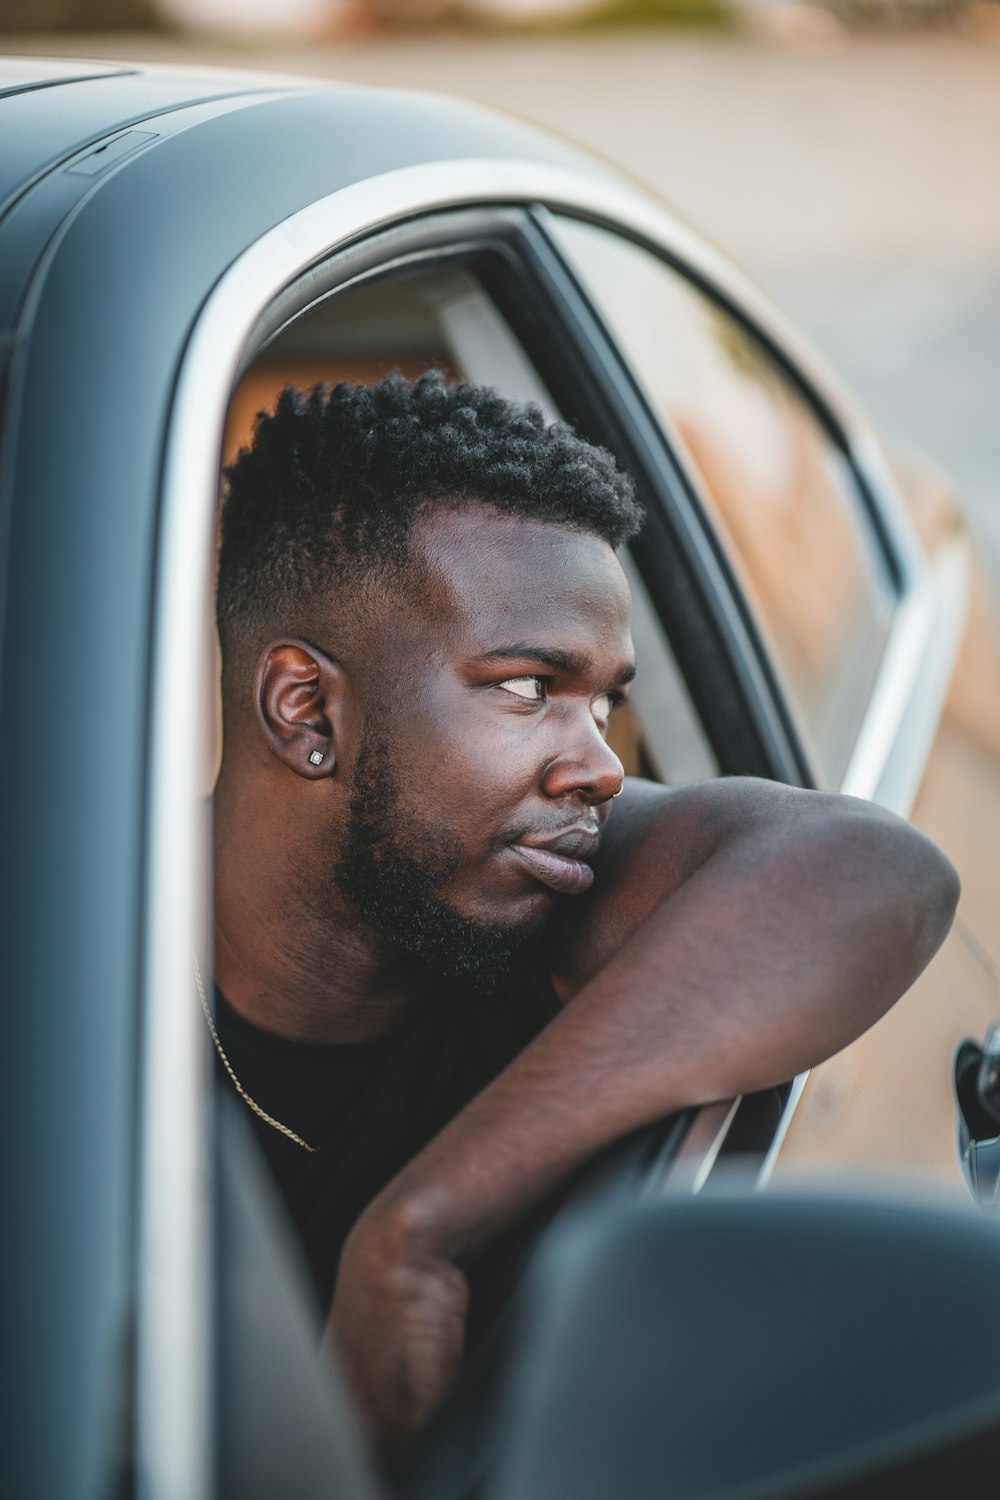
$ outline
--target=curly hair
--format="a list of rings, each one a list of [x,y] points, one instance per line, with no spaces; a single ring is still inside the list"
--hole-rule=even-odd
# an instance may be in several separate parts
[[[440,372],[431,371],[411,382],[395,372],[374,385],[319,385],[304,393],[290,386],[281,393],[273,414],[258,414],[252,442],[225,471],[217,610],[223,642],[288,627],[337,588],[406,564],[410,530],[421,506],[484,502],[506,513],[565,525],[599,536],[615,548],[635,534],[644,519],[631,482],[608,452],[583,440],[564,422],[548,423],[537,404],[512,402],[491,388],[467,383],[447,384]]]

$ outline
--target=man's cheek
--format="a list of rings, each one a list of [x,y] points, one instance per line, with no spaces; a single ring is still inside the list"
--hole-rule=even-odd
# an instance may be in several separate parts
[[[495,807],[502,817],[535,789],[540,779],[541,769],[530,754],[523,735],[495,731],[474,744],[452,745],[443,753],[440,763],[440,779],[448,803],[454,811],[471,811],[481,816],[488,807]]]
[[[480,818],[489,803],[508,809],[538,785],[543,767],[534,726],[526,716],[499,712],[495,703],[485,694],[427,697],[405,725],[397,725],[399,754],[394,758],[405,799],[435,818],[476,813]]]

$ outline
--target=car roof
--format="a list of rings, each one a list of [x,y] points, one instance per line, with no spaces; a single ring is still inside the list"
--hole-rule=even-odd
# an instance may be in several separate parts
[[[27,57],[0,57],[0,96],[95,77],[133,70],[126,65],[96,62]]]
[[[433,116],[442,118],[461,155],[462,135],[471,129],[485,155],[510,154],[531,160],[551,160],[554,138],[535,128],[477,105],[420,93],[370,88],[323,79],[227,69],[79,62],[41,58],[0,58],[0,130],[4,143],[0,158],[0,218],[24,191],[86,147],[143,121],[212,101],[246,99],[247,105],[268,96],[316,93],[413,99],[413,117],[407,132],[416,131],[418,152],[421,133],[440,151]],[[565,145],[560,154],[572,154],[576,168],[598,164],[583,152]],[[368,160],[356,176],[365,175],[371,166]]]
[[[478,157],[555,164],[606,177],[611,170],[584,152],[514,118],[475,105],[428,94],[277,75],[203,68],[75,63],[60,59],[0,59],[0,329],[12,328],[36,263],[77,204],[107,199],[106,189],[124,166],[138,215],[145,186],[157,177],[161,149],[182,133],[196,134],[201,174],[210,175],[227,162],[250,196],[287,198],[287,175],[303,179],[303,157],[316,155],[298,201],[286,203],[285,214],[326,192],[412,163]],[[96,151],[107,152],[89,168],[76,158]],[[171,184],[185,208],[183,176]],[[247,111],[244,121],[224,124],[221,117]],[[115,137],[134,132],[119,145]]]
[[[123,127],[203,100],[231,96],[261,85],[249,75],[223,74],[210,70],[156,68],[24,58],[0,58],[0,115],[4,145],[0,157],[0,216],[21,193],[76,152]],[[287,79],[277,85],[287,89]]]

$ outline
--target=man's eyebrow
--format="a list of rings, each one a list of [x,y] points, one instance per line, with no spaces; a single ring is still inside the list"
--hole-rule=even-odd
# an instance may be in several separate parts
[[[589,670],[594,663],[586,654],[560,648],[543,647],[529,643],[515,643],[494,648],[476,658],[479,662],[533,661],[570,675],[579,675]],[[616,685],[624,685],[632,681],[636,674],[636,666],[634,662],[623,667],[615,679]]]

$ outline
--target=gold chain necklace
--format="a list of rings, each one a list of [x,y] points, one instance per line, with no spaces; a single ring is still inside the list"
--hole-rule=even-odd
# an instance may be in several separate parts
[[[202,1008],[218,1055],[238,1094],[253,1112],[263,1121],[309,1153],[316,1153],[318,1148],[311,1145],[289,1127],[280,1122],[267,1113],[250,1095],[243,1087],[234,1070],[221,1043],[206,995],[197,954],[194,953],[194,968],[198,992]]]

